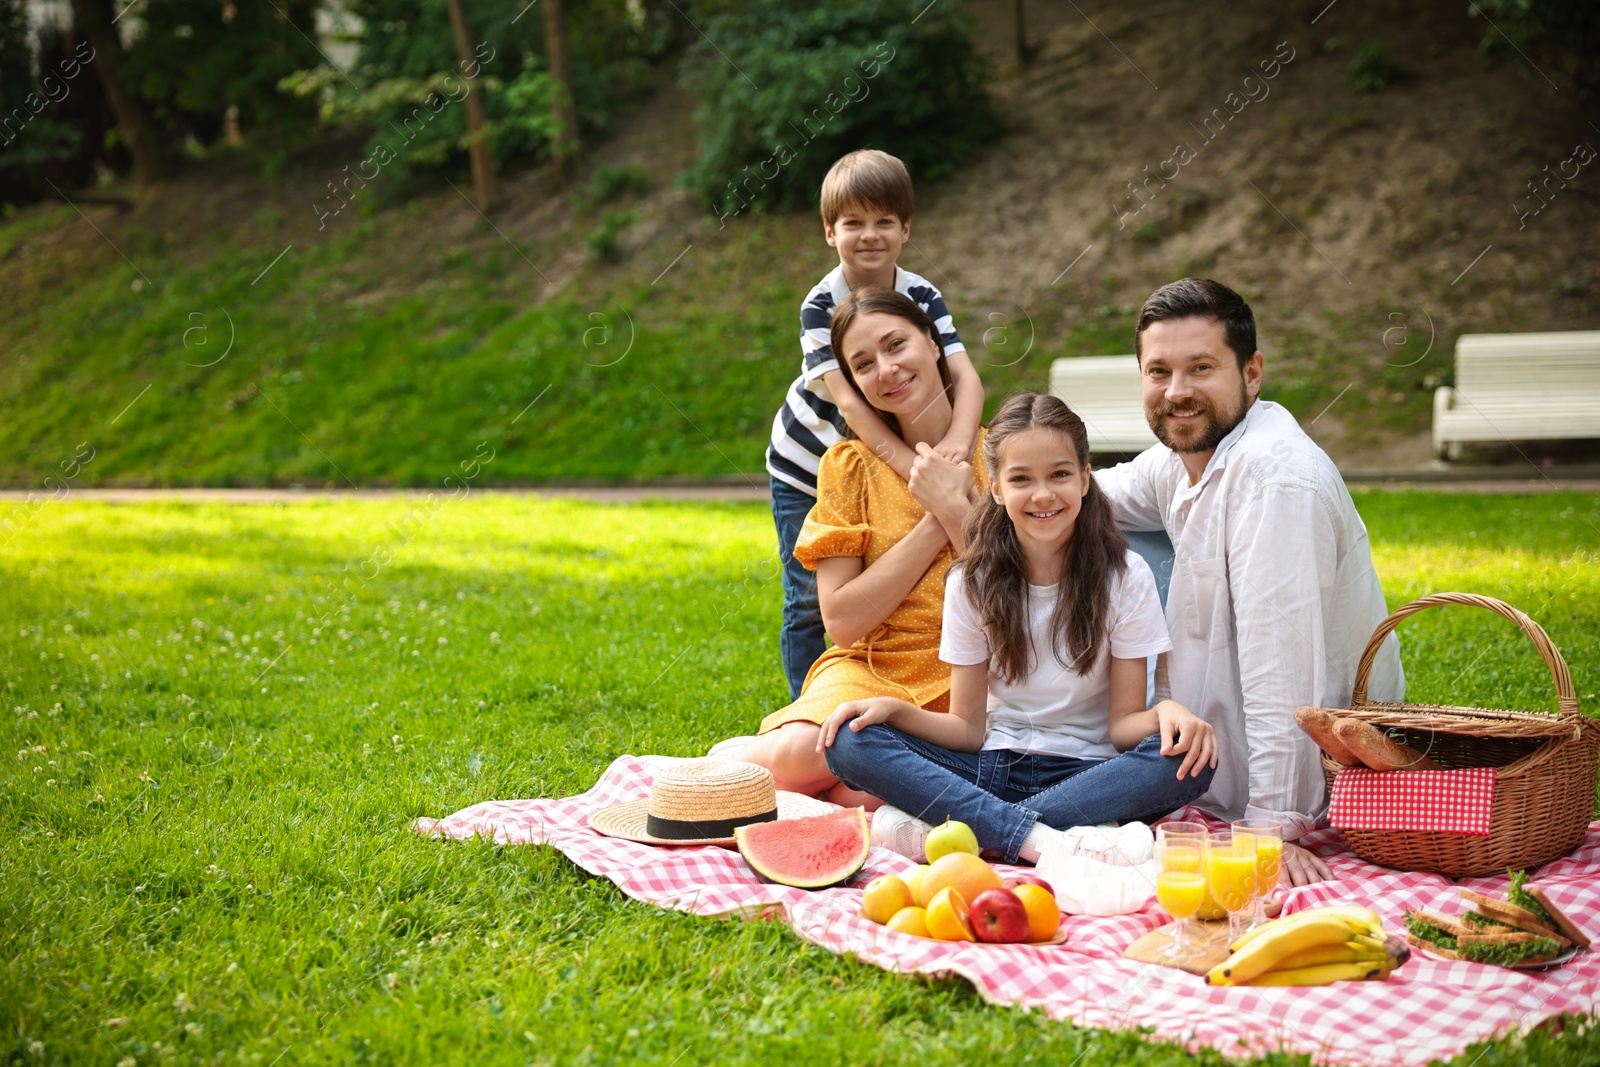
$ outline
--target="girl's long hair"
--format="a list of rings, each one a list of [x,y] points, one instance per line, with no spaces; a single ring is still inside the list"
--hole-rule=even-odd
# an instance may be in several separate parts
[[[865,286],[848,294],[835,309],[830,324],[830,342],[832,351],[852,389],[874,409],[887,426],[898,436],[903,435],[898,419],[891,413],[875,407],[866,396],[842,353],[845,335],[858,316],[865,313],[888,313],[903,319],[930,338],[937,353],[936,365],[947,399],[954,403],[953,383],[940,334],[933,320],[919,305],[897,290]],[[857,436],[847,425],[843,436],[854,440]]]
[[[1127,541],[1114,524],[1108,499],[1090,476],[1074,527],[1061,559],[1059,593],[1050,621],[1051,652],[1080,676],[1090,671],[1108,637],[1112,611],[1109,581],[1126,573]],[[965,581],[991,645],[990,671],[1010,685],[1027,677],[1043,650],[1033,649],[1028,629],[1028,592],[1023,553],[1015,527],[1004,506],[987,492],[975,506],[966,523]],[[1047,394],[1023,393],[1007,398],[990,424],[982,448],[991,487],[1003,489],[999,462],[1009,440],[1026,430],[1043,429],[1059,432],[1071,442],[1081,468],[1088,468],[1089,450],[1085,424],[1061,399]]]

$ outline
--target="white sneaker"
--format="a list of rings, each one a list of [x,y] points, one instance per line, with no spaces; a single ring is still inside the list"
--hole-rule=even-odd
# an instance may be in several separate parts
[[[871,819],[870,840],[872,845],[886,848],[918,863],[926,863],[925,843],[928,835],[934,828],[932,824],[916,818],[901,810],[885,804],[874,812]]]
[[[743,750],[756,740],[756,736],[739,736],[726,739],[713,745],[706,754],[708,758],[714,758],[732,760],[737,760]]]
[[[1101,862],[1118,866],[1137,866],[1150,860],[1153,854],[1154,836],[1150,828],[1142,822],[1132,822],[1119,826],[1081,826],[1059,831],[1065,845],[1064,854],[1088,856]]]

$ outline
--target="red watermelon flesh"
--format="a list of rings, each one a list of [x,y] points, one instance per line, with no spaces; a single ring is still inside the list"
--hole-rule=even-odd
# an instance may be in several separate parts
[[[750,824],[735,829],[737,847],[748,865],[767,881],[799,888],[822,888],[842,882],[857,872],[864,864],[870,847],[869,823],[862,808],[845,808],[819,816]]]

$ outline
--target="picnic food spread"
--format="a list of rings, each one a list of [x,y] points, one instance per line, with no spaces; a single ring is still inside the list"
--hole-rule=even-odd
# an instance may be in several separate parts
[[[880,876],[866,885],[859,916],[902,933],[939,940],[1007,944],[1050,941],[1059,931],[1061,913],[1050,886],[1040,877],[1024,873],[1005,880],[977,854],[976,838],[965,824],[951,820],[930,834],[927,850],[933,863],[917,867],[906,878],[893,874]],[[939,847],[934,847],[934,834],[943,832]]]
[[[1512,968],[1536,966],[1551,962],[1577,946],[1578,951],[1590,947],[1590,939],[1536,887],[1525,887],[1525,871],[1512,872],[1506,900],[1496,900],[1466,889],[1458,890],[1460,897],[1474,907],[1458,918],[1416,910],[1406,911],[1407,942],[1430,954],[1447,959],[1460,959]]]
[[[1344,980],[1382,980],[1410,958],[1404,939],[1386,932],[1378,915],[1368,908],[1358,906],[1340,905],[1313,909],[1255,927],[1230,944],[1232,954],[1205,974],[1208,985],[1309,986]]]

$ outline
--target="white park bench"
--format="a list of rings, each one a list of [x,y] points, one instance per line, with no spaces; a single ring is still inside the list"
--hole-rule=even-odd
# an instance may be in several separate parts
[[[1064,358],[1053,360],[1050,372],[1050,392],[1065,401],[1083,420],[1087,428],[1091,453],[1137,453],[1157,443],[1146,419],[1143,407],[1139,364],[1133,354],[1122,355]]]
[[[1433,446],[1437,457],[1459,459],[1463,443],[1600,438],[1600,330],[1517,334],[1462,335],[1456,343],[1456,385],[1437,388],[1434,400]]]

